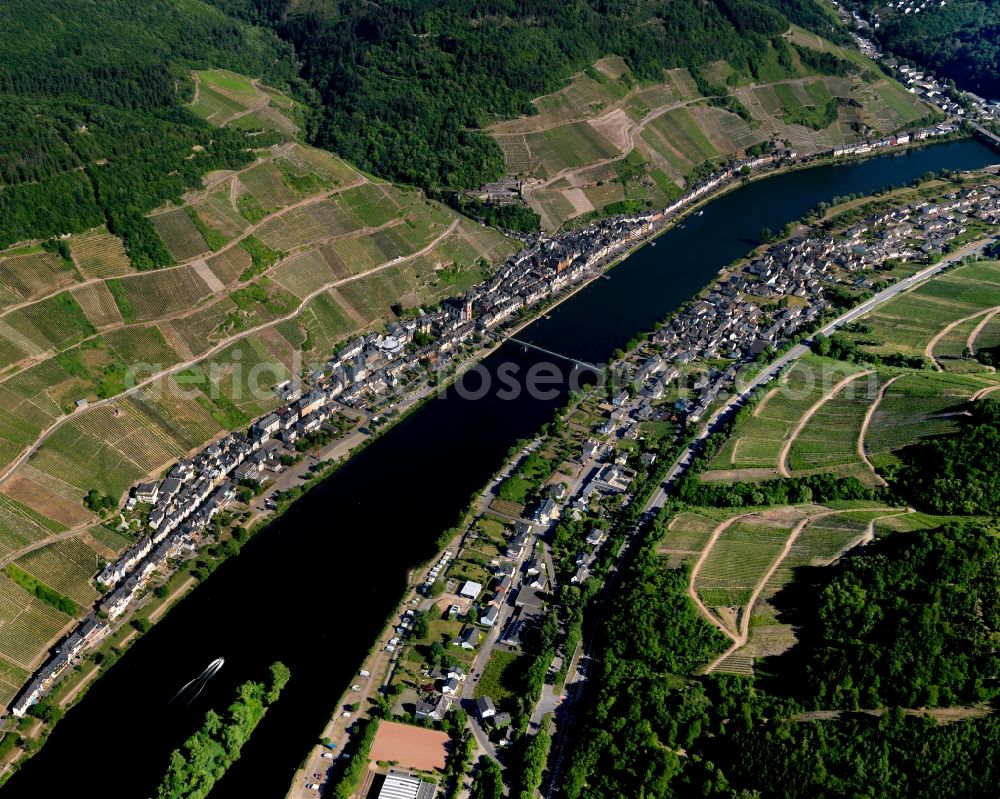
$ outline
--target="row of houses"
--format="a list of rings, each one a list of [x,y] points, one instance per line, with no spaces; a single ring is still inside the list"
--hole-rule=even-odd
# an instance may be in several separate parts
[[[834,148],[832,154],[836,157],[862,155],[897,146],[907,145],[912,141],[921,141],[931,138],[948,135],[955,132],[957,126],[951,123],[942,123],[933,126],[922,128],[906,134],[890,135],[875,139],[867,139],[852,145],[845,145]]]
[[[834,0],[833,4],[844,21],[853,22],[857,29],[853,34],[855,41],[862,53],[886,66],[909,90],[951,117],[973,119],[984,122],[1000,119],[1000,100],[984,98],[971,92],[952,88],[939,80],[926,69],[885,55],[871,36],[871,32],[879,30],[884,19],[892,16],[918,14],[929,8],[946,5],[946,0],[892,0],[885,4],[871,9],[866,20],[857,10],[849,11],[842,7]]]
[[[11,712],[15,717],[23,717],[31,706],[35,704],[51,687],[66,668],[87,646],[101,638],[107,630],[107,624],[91,615],[55,648],[55,652],[25,687],[12,705]]]
[[[701,418],[722,390],[734,381],[739,364],[753,359],[770,347],[778,348],[804,328],[819,321],[830,304],[823,291],[839,284],[862,289],[874,287],[870,274],[889,259],[925,260],[945,252],[950,242],[965,232],[971,219],[1000,224],[1000,188],[990,185],[952,192],[935,204],[925,200],[871,215],[837,236],[811,237],[784,241],[737,271],[729,273],[700,300],[690,305],[653,334],[651,345],[639,351],[640,359],[631,379],[641,387],[636,399],[626,399],[595,432],[602,435],[627,431],[636,422],[656,417],[657,404],[673,386],[683,388],[672,409],[693,422]],[[692,372],[690,366],[700,360],[730,360],[732,365]],[[584,447],[584,455],[594,455],[603,444],[593,439]]]
[[[547,587],[546,567],[541,557],[532,557],[519,568],[532,537],[533,525],[524,521],[518,521],[508,540],[503,556],[494,561],[489,588],[473,580],[465,580],[456,593],[456,598],[470,602],[469,621],[452,641],[452,645],[468,651],[475,650],[480,644],[483,628],[489,629],[498,624],[503,614],[503,608],[529,591],[536,595]],[[441,672],[431,670],[427,675],[435,680],[435,685],[426,685],[423,696],[416,702],[415,714],[418,719],[440,720],[451,708],[454,701],[461,694],[461,684],[466,678],[464,670],[456,665]],[[451,558],[448,551],[448,557],[442,557],[431,570],[443,568]],[[452,616],[458,612],[458,604],[451,607]]]

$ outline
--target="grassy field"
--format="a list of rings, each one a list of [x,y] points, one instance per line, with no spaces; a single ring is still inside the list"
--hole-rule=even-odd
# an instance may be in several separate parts
[[[516,653],[497,648],[492,653],[475,690],[475,698],[489,696],[497,706],[503,707],[516,698],[523,684],[523,658]]]

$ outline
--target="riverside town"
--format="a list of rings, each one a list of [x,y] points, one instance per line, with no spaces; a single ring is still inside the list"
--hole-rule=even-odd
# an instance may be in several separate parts
[[[741,162],[703,182],[664,211],[613,219],[557,237],[533,237],[486,282],[445,303],[445,309],[389,325],[386,335],[372,334],[349,343],[320,368],[309,369],[302,379],[276,387],[286,405],[256,421],[248,430],[231,433],[173,467],[165,479],[137,485],[125,507],[146,523],[149,532],[99,574],[98,581],[109,592],[41,667],[11,706],[11,714],[21,718],[83,650],[99,641],[141,593],[157,570],[169,569],[171,560],[190,555],[202,540],[207,524],[235,497],[239,483],[262,483],[283,468],[281,455],[324,425],[340,409],[358,409],[372,416],[453,364],[460,347],[475,336],[503,339],[506,330],[529,309],[595,277],[625,251],[650,236],[697,199],[749,170],[770,166],[795,154],[787,153]],[[739,365],[781,345],[807,326],[814,325],[830,305],[822,289],[842,285],[857,289],[875,288],[877,267],[889,260],[930,260],[940,256],[967,233],[971,221],[991,226],[1000,222],[1000,189],[989,185],[950,194],[937,203],[924,202],[872,216],[836,237],[794,240],[781,244],[729,276],[652,336],[657,349],[633,374],[642,392],[633,402],[623,390],[600,433],[612,433],[621,426],[626,437],[637,437],[637,423],[663,415],[662,401],[673,383],[691,383],[665,410],[666,417],[698,422],[726,386],[732,386]],[[582,489],[581,503],[597,488],[625,489],[621,468],[611,464]],[[700,360],[729,360],[727,368],[712,367],[691,381],[685,379]],[[548,522],[555,508],[550,498],[539,510],[538,520]],[[781,310],[765,311],[761,303],[785,301]],[[597,442],[589,442],[592,457],[601,451]]]

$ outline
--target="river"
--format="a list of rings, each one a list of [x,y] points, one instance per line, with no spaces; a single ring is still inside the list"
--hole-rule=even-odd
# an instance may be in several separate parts
[[[499,399],[493,391],[477,401],[450,390],[444,399],[431,400],[376,441],[254,539],[178,605],[103,676],[57,726],[44,747],[0,791],[1,799],[46,796],[56,791],[137,799],[151,796],[173,750],[201,724],[206,709],[228,706],[238,682],[265,677],[268,664],[280,658],[293,674],[279,702],[268,712],[238,761],[211,793],[219,799],[283,797],[292,776],[402,593],[406,570],[434,555],[434,541],[497,468],[513,442],[534,433],[566,395],[563,383],[546,398]],[[703,212],[640,250],[524,330],[517,337],[574,358],[598,363],[638,332],[647,330],[705,286],[722,267],[755,247],[761,228],[779,229],[823,199],[904,184],[930,170],[977,168],[1000,161],[997,153],[975,140],[938,144],[905,154],[792,172],[754,182],[707,204]],[[494,377],[501,364],[524,371],[547,356],[508,342],[484,361],[485,372]],[[226,663],[194,704],[183,708],[169,704],[177,690],[219,656]]]

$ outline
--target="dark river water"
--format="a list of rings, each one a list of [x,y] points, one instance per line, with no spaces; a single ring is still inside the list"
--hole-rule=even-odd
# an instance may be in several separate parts
[[[434,541],[499,466],[512,443],[535,432],[566,395],[565,383],[559,383],[546,399],[522,391],[517,399],[499,399],[493,391],[477,400],[450,390],[445,398],[432,400],[383,436],[254,539],[160,621],[70,710],[43,748],[0,791],[3,799],[46,797],[64,791],[70,795],[142,799],[152,795],[174,749],[201,724],[206,708],[228,706],[238,682],[265,677],[268,664],[280,658],[293,674],[279,702],[271,708],[236,763],[211,794],[219,799],[279,799],[402,593],[407,570],[434,555]],[[636,333],[648,329],[709,282],[720,268],[755,247],[761,228],[779,229],[823,199],[903,184],[930,170],[977,168],[1000,161],[998,153],[975,141],[959,141],[852,164],[818,167],[758,181],[707,204],[703,213],[656,240],[521,332],[518,338],[584,361],[599,363]],[[541,360],[565,363],[508,342],[482,364],[492,380],[500,367],[522,374]],[[226,664],[195,703],[183,709],[168,704],[177,690],[219,656]]]

